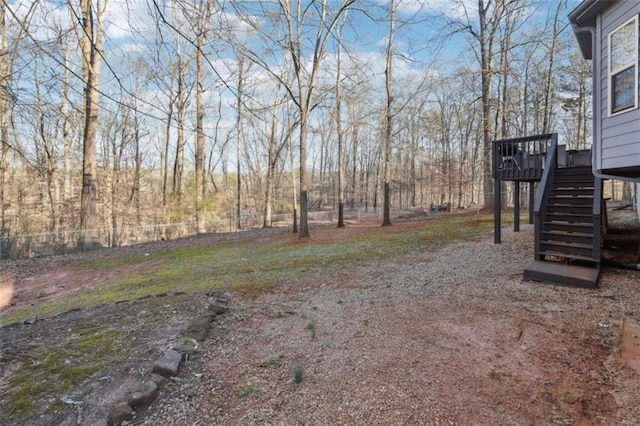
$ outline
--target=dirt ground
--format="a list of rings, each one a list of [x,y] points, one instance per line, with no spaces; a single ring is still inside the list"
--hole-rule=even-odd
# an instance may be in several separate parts
[[[604,267],[597,291],[521,282],[523,268],[533,259],[532,228],[526,224],[519,234],[503,229],[503,245],[494,245],[490,234],[474,241],[452,244],[435,251],[423,251],[331,272],[319,279],[283,283],[256,300],[230,294],[232,310],[218,319],[213,336],[199,345],[198,352],[182,368],[178,377],[161,390],[159,399],[150,408],[137,412],[133,424],[161,425],[271,424],[495,425],[499,424],[640,425],[640,392],[638,372],[624,363],[619,354],[622,321],[640,321],[640,272]],[[49,394],[39,400],[37,414],[17,421],[0,404],[0,425],[90,424],[105,417],[110,406],[126,397],[140,378],[148,375],[154,360],[172,343],[186,320],[206,310],[206,295],[169,295],[102,306],[88,311],[74,311],[49,320],[0,328],[0,402],[12,391],[6,383],[25,363],[38,361],[29,356],[40,347],[69,345],[76,336],[70,330],[79,323],[89,327],[107,323],[124,333],[115,361],[68,395]],[[96,273],[71,268],[86,257],[71,255],[58,258],[6,263],[1,274],[6,282],[15,282],[14,307],[38,298],[66,297],[88,285],[97,286],[132,266]],[[214,244],[217,238],[269,238],[285,229],[223,237],[219,236],[92,253],[98,259],[169,248],[173,245]],[[344,238],[344,231],[327,228],[312,230],[314,239]],[[378,225],[352,226],[345,232],[372,232]],[[621,244],[609,243],[611,252],[619,250]]]

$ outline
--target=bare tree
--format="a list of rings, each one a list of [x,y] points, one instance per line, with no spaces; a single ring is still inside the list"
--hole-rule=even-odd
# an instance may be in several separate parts
[[[542,133],[548,133],[550,130],[551,125],[550,125],[552,109],[552,100],[553,94],[555,69],[554,68],[557,52],[558,39],[560,31],[559,29],[560,23],[559,17],[561,12],[566,6],[566,0],[558,1],[553,21],[553,34],[550,47],[549,48],[549,60],[545,83],[544,105],[543,114],[543,120]]]
[[[496,45],[505,16],[526,7],[526,2],[519,2],[515,0],[477,0],[476,6],[474,10],[469,9],[467,2],[460,0],[456,0],[456,4],[464,13],[464,18],[457,20],[447,20],[447,25],[453,27],[456,32],[465,32],[471,35],[475,43],[472,47],[480,66],[481,85],[482,124],[483,156],[483,179],[484,207],[491,207],[493,203],[493,188],[491,176],[491,143],[493,136],[493,129],[491,115],[493,101],[492,97],[493,77],[495,72],[493,62]]]
[[[390,186],[391,180],[391,159],[393,120],[393,89],[392,84],[393,82],[392,69],[394,49],[395,24],[396,3],[395,0],[391,0],[389,7],[389,32],[387,38],[387,44],[385,70],[385,82],[386,104],[384,116],[384,192],[383,219],[382,226],[387,226],[391,225],[390,213],[391,199],[391,190]]]
[[[84,88],[84,101],[83,162],[80,224],[81,234],[81,242],[85,248],[99,242],[95,231],[98,225],[97,204],[96,132],[98,121],[98,107],[99,95],[98,86],[102,61],[102,53],[104,34],[104,22],[108,5],[108,0],[80,0],[80,14],[76,12],[72,0],[68,0],[71,13],[78,19],[80,26],[77,32],[82,54],[82,73]]]
[[[336,129],[338,145],[338,150],[337,154],[338,158],[338,221],[337,228],[345,227],[344,218],[344,201],[345,196],[344,189],[344,180],[345,176],[344,163],[344,134],[342,124],[342,95],[341,91],[342,87],[342,45],[343,41],[342,36],[344,24],[346,22],[347,12],[345,12],[344,19],[337,33],[337,61],[335,91],[336,103],[335,109]]]
[[[27,27],[27,23],[36,6],[34,1],[20,21],[10,9],[6,1],[1,1],[0,6],[0,118],[0,233],[6,229],[6,216],[5,207],[8,203],[6,199],[7,190],[8,156],[11,145],[9,126],[11,111],[11,104],[13,97],[11,88],[14,62],[20,53],[18,48],[21,38]],[[17,20],[15,29],[10,32],[7,16],[8,12]]]
[[[237,172],[236,185],[236,228],[241,230],[242,226],[242,169],[241,165],[242,143],[243,132],[242,123],[242,111],[244,91],[244,82],[245,60],[241,53],[237,53],[237,78],[236,101],[236,121],[235,125],[236,137],[236,168]]]
[[[246,18],[250,23],[267,38],[278,46],[290,58],[293,69],[293,84],[287,81],[261,57],[258,52],[248,52],[252,60],[260,65],[282,83],[298,110],[299,120],[299,147],[300,223],[298,235],[301,239],[310,237],[308,222],[308,187],[307,164],[307,146],[310,116],[315,106],[316,84],[326,52],[327,43],[334,34],[334,30],[341,17],[356,0],[342,0],[332,12],[328,0],[315,0],[306,5],[300,0],[279,0],[277,4],[278,9],[277,14],[264,13],[272,19],[272,25],[279,28],[283,26],[280,34],[267,34],[263,28],[259,28],[254,19]]]

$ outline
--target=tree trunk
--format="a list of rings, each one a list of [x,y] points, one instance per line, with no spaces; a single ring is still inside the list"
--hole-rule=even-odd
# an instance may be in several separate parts
[[[9,132],[8,122],[9,118],[9,89],[8,85],[10,80],[9,65],[9,58],[6,54],[8,47],[7,37],[8,33],[6,26],[5,9],[7,7],[5,2],[0,3],[0,51],[6,53],[0,57],[0,237],[7,228],[5,206],[8,204],[5,198],[7,193],[6,187],[8,164]]]
[[[337,227],[340,228],[345,227],[344,216],[344,159],[344,153],[343,155],[344,145],[342,123],[341,74],[342,32],[342,28],[341,26],[338,35],[336,81],[335,95],[336,97],[336,127],[338,146],[338,220]]]
[[[178,74],[178,81],[176,97],[177,98],[176,111],[176,152],[174,162],[172,188],[173,197],[176,197],[178,202],[180,202],[182,195],[182,180],[184,165],[184,128],[185,114],[188,104],[186,97],[184,86],[183,66],[179,57]]]
[[[307,144],[308,122],[307,113],[306,111],[301,114],[300,139],[299,155],[300,161],[299,169],[300,201],[300,214],[298,234],[299,238],[309,238],[310,236],[308,224],[308,204],[307,171],[306,163],[307,157]]]
[[[565,1],[559,1],[557,5],[556,12],[554,18],[553,33],[552,44],[550,50],[550,56],[546,78],[545,97],[544,96],[543,124],[542,133],[549,133],[551,125],[552,106],[551,104],[553,95],[554,77],[554,66],[556,51],[556,47],[558,42],[559,32],[559,17],[560,13],[564,8]]]
[[[237,171],[236,192],[236,229],[242,229],[242,221],[241,214],[242,204],[241,165],[242,135],[243,130],[242,127],[242,118],[241,114],[243,86],[243,81],[244,63],[240,56],[238,59],[238,83],[236,99],[236,167]]]
[[[492,69],[491,64],[491,50],[489,44],[490,41],[487,36],[487,11],[484,5],[484,0],[478,0],[478,7],[480,31],[479,38],[481,54],[481,91],[482,113],[483,155],[483,178],[484,208],[491,208],[493,205],[493,185],[491,173],[491,124],[490,119],[491,109],[490,105]]]
[[[391,0],[390,6],[389,25],[389,31],[386,56],[385,78],[386,100],[384,131],[384,142],[385,146],[384,157],[384,192],[383,219],[382,226],[391,226],[390,210],[391,204],[391,194],[390,184],[391,178],[391,167],[392,129],[393,125],[392,120],[393,93],[392,88],[392,72],[393,46],[395,22],[395,0]]]
[[[204,78],[203,63],[204,47],[205,43],[206,29],[202,29],[197,36],[196,65],[196,140],[195,163],[195,200],[196,212],[197,232],[200,234],[206,231],[205,225],[203,196],[204,188],[204,147],[205,141],[203,125],[204,115],[204,108],[203,97],[204,87],[203,82]],[[207,13],[204,18],[205,22],[208,18],[209,14]]]
[[[83,164],[80,225],[81,233],[81,243],[84,249],[100,244],[98,232],[97,200],[96,132],[97,128],[99,94],[97,88],[99,80],[102,54],[103,28],[103,21],[105,16],[106,2],[102,8],[102,1],[98,0],[96,6],[95,17],[91,0],[80,0],[82,30],[80,34],[80,45],[82,50],[84,90],[83,94],[84,100]]]

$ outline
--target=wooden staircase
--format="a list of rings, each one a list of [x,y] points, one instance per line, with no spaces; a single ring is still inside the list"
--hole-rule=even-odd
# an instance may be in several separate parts
[[[551,185],[550,195],[548,199],[545,217],[543,225],[540,249],[537,254],[537,259],[541,260],[548,256],[554,256],[572,260],[591,262],[600,262],[594,256],[594,241],[593,216],[594,186],[595,179],[589,167],[577,167],[573,168],[557,168],[555,178]]]
[[[540,212],[536,212],[535,261],[524,270],[524,279],[574,286],[593,288],[597,285],[600,263],[601,227],[601,180],[594,178],[590,166],[582,167],[555,167],[549,175],[546,186],[538,193],[538,197],[543,197],[540,204]]]

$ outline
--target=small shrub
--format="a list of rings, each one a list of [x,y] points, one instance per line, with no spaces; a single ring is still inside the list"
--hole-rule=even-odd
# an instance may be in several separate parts
[[[306,329],[308,329],[311,333],[311,338],[313,341],[316,337],[316,334],[317,330],[315,321],[312,320],[307,324]]]
[[[293,379],[294,383],[301,383],[304,377],[304,369],[302,365],[297,363],[293,365]]]

